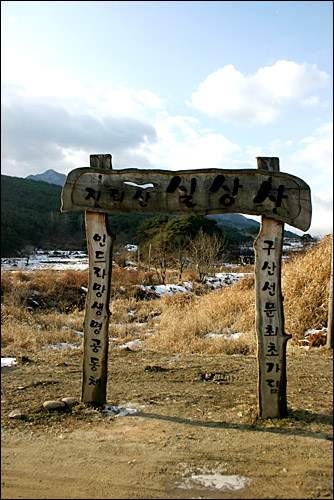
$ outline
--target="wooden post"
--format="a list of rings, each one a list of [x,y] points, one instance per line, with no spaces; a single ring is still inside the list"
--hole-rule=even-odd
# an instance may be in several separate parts
[[[102,406],[106,400],[109,305],[109,293],[111,277],[111,255],[113,240],[107,229],[106,221],[107,213],[174,214],[206,215],[220,213],[243,213],[251,215],[261,215],[261,229],[254,244],[255,254],[256,308],[256,328],[258,341],[259,397],[259,412],[264,419],[287,416],[286,391],[286,342],[291,336],[284,333],[283,299],[281,292],[281,269],[284,222],[305,231],[310,227],[312,209],[309,186],[299,178],[279,172],[279,158],[257,158],[257,169],[235,170],[210,169],[174,171],[128,169],[111,172],[111,155],[90,155],[90,167],[72,170],[68,175],[62,191],[61,212],[86,210],[86,226],[89,256],[89,284],[84,325],[84,363],[82,401]],[[140,251],[138,247],[138,271],[140,268]]]
[[[330,284],[329,295],[328,314],[327,331],[327,336],[326,347],[330,349],[333,349],[333,242],[334,244],[333,235],[332,233],[332,246],[331,257],[332,255],[331,264]]]
[[[89,260],[89,277],[84,324],[84,350],[82,396],[82,402],[100,406],[106,403],[107,370],[108,348],[109,304],[110,290],[113,237],[109,234],[107,226],[107,214],[90,211],[85,211],[86,232]],[[111,155],[90,155],[90,166],[94,168],[111,169]]]
[[[284,229],[284,223],[262,215],[260,232],[254,243],[255,257],[256,318],[256,328],[258,344],[258,389],[259,415],[263,418],[277,418],[287,416],[286,387],[286,343],[292,336],[284,334],[284,323],[283,300],[281,289],[281,274],[282,248]],[[257,158],[257,169],[279,172],[279,158]]]

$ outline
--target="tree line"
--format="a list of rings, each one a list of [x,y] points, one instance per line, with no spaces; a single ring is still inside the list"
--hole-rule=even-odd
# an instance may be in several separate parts
[[[87,250],[87,245],[85,231],[85,217],[84,212],[74,212],[60,213],[62,186],[51,184],[46,182],[1,175],[1,257],[12,257],[21,255],[37,248],[48,250],[62,249],[67,250]],[[208,217],[185,216],[181,217],[126,214],[108,214],[108,221],[109,230],[115,237],[116,245],[139,244],[145,252],[151,244],[152,265],[157,265],[159,258],[161,273],[174,252],[174,259],[178,264],[181,273],[196,237],[202,234],[202,239],[211,238],[225,241],[224,245],[227,250],[238,252],[239,242],[247,242],[251,245],[253,240],[251,236],[246,237],[235,228],[219,226],[216,221]],[[204,265],[199,264],[199,269]],[[193,248],[193,252],[199,251]]]
[[[182,275],[185,268],[190,267],[196,272],[200,281],[204,281],[206,277],[211,270],[217,258],[222,259],[227,242],[224,232],[219,228],[215,220],[201,216],[189,216],[176,217],[158,216],[142,222],[137,232],[142,254],[146,256],[147,265],[154,268],[161,283],[165,284],[167,269],[172,268],[178,270],[178,279],[182,281]]]
[[[74,212],[60,213],[62,187],[57,185],[44,182],[1,175],[1,257],[11,257],[18,256],[32,248],[40,248],[44,250],[62,249],[67,250],[82,250],[86,251],[85,218],[84,212]],[[135,215],[115,215],[108,216],[108,222],[111,232],[116,236],[117,242],[121,244],[132,243],[138,243],[136,232],[141,222],[151,216]]]

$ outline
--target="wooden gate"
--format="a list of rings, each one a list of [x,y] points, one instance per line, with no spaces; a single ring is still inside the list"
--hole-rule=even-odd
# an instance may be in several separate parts
[[[311,220],[311,199],[309,186],[299,178],[279,171],[279,158],[257,157],[257,169],[208,169],[175,171],[130,169],[112,170],[111,155],[90,155],[90,167],[75,169],[68,174],[62,193],[61,212],[85,210],[86,216],[86,231],[89,261],[89,278],[84,325],[84,346],[82,402],[100,406],[106,403],[109,306],[113,239],[107,228],[107,213],[115,213],[181,215],[204,215],[228,213],[241,213],[261,216],[261,228],[254,244],[255,253],[256,327],[258,346],[258,388],[259,414],[264,418],[286,417],[287,413],[286,392],[286,343],[290,336],[284,333],[283,297],[281,291],[281,269],[284,222],[304,231],[308,230]]]

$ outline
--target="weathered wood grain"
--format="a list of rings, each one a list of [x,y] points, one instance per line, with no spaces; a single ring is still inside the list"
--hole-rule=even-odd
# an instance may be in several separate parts
[[[106,221],[107,213],[185,214],[204,215],[219,213],[242,213],[262,216],[260,233],[254,243],[255,255],[256,325],[258,343],[258,370],[259,413],[264,419],[287,416],[286,389],[286,342],[291,337],[284,332],[283,298],[281,292],[281,269],[284,222],[305,231],[309,228],[311,220],[311,203],[309,186],[299,178],[279,172],[279,158],[257,158],[258,170],[228,170],[212,169],[185,171],[140,170],[134,169],[111,171],[111,155],[90,155],[90,168],[74,169],[68,176],[63,190],[61,212],[86,210],[86,229],[89,258],[89,283],[84,324],[84,363],[82,397],[83,402],[102,405],[106,402],[109,305],[113,237],[108,233]]]
[[[281,289],[281,275],[284,223],[262,215],[260,231],[254,243],[255,257],[255,289],[256,293],[255,308],[256,328],[258,347],[257,355],[258,365],[258,393],[259,413],[262,418],[279,418],[287,416],[286,385],[286,342],[292,337],[284,333],[284,318],[283,299]],[[269,174],[279,170],[279,158],[257,158],[259,168],[268,169]]]
[[[109,312],[109,306],[111,271],[111,262],[113,239],[108,233],[106,225],[106,215],[93,212],[86,212],[86,234],[88,246],[89,264],[89,278],[84,323],[84,350],[82,396],[82,402],[99,405],[103,405],[106,401],[107,368]]]
[[[299,178],[285,173],[254,169],[231,170],[211,169],[174,171],[129,169],[121,170],[107,170],[96,168],[80,168],[70,172],[63,188],[61,212],[87,210],[106,213],[163,214],[185,215],[183,214],[202,215],[229,213],[242,213],[252,215],[264,215],[289,224],[305,231],[309,228],[311,220],[311,199],[309,186]]]
[[[262,418],[278,418],[287,416],[286,387],[286,342],[292,337],[284,333],[284,320],[283,299],[281,289],[281,267],[284,224],[273,219],[262,217],[260,232],[254,244],[255,254],[256,324],[258,347],[258,390],[259,412]]]
[[[89,261],[89,271],[88,290],[86,300],[84,324],[84,346],[82,392],[82,402],[100,406],[106,403],[108,342],[109,314],[109,305],[112,262],[112,250],[114,239],[109,233],[107,225],[107,214],[90,211],[86,211],[85,216],[86,233]],[[97,167],[108,170],[112,168],[111,161],[111,154],[105,155],[90,155],[90,163],[92,168]]]

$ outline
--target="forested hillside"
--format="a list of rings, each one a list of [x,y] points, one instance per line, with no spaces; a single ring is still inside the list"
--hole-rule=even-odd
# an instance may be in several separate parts
[[[86,244],[84,212],[73,212],[61,213],[60,210],[62,186],[47,182],[1,175],[1,257],[11,257],[23,252],[28,252],[37,247],[46,250],[53,249],[86,250]],[[236,247],[241,244],[251,245],[259,230],[259,223],[238,214],[211,215],[225,235],[227,247]],[[154,215],[134,215],[108,214],[108,223],[110,230],[116,237],[116,244],[122,245],[129,243],[136,244],[140,242],[137,232],[142,222],[147,219],[154,217]],[[284,233],[288,236],[297,236],[289,232]]]
[[[62,186],[45,182],[1,175],[1,257],[15,256],[18,252],[29,251],[29,247],[47,249],[86,249],[86,240],[84,222],[84,212],[60,213]],[[110,228],[116,237],[116,242],[120,244],[127,243],[137,243],[136,233],[141,221],[149,217],[141,215],[109,215],[108,220]]]

